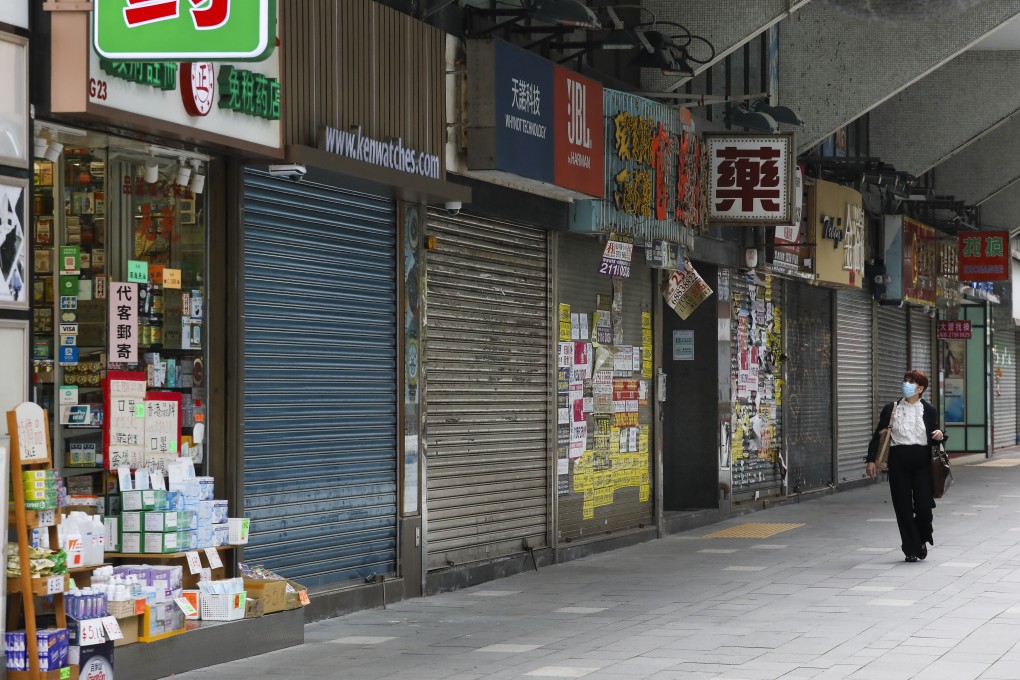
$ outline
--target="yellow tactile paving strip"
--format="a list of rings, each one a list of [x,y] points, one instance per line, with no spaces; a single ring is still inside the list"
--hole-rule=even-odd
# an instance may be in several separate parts
[[[1020,459],[1001,459],[999,460],[991,460],[986,462],[973,464],[972,466],[979,467],[1012,467],[1020,465]]]
[[[802,523],[746,523],[724,529],[704,536],[706,538],[767,538],[786,531],[804,526]]]

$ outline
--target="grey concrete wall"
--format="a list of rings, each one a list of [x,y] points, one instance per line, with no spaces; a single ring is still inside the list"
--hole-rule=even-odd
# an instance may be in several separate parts
[[[918,176],[963,150],[1020,112],[1020,52],[1006,51],[965,52],[889,99],[870,112],[871,154],[901,170]]]
[[[756,0],[752,3],[745,0],[700,0],[685,2],[673,0],[645,0],[643,5],[653,12],[658,21],[670,21],[680,23],[696,35],[702,36],[711,41],[716,50],[715,62],[719,62],[729,53],[735,50],[773,24],[784,18],[791,5],[794,9],[810,4],[813,0]],[[664,76],[652,69],[642,69],[642,88],[649,91],[676,90],[685,80],[672,76]],[[694,43],[691,48],[696,57],[701,55],[704,46]],[[700,65],[692,63],[697,74],[701,72],[711,64]],[[668,35],[669,27],[665,26],[659,30]],[[645,21],[650,19],[645,12]]]
[[[780,25],[780,102],[794,109],[807,123],[798,133],[798,150],[807,150],[841,127],[874,108],[955,57],[1006,20],[1020,14],[1020,0],[989,0],[960,14],[916,23],[886,22],[861,19],[825,2],[812,2]]]
[[[1016,116],[987,134],[941,164],[934,169],[935,189],[938,194],[950,194],[968,203],[978,203],[987,200],[1020,176],[1020,116]]]
[[[981,219],[983,226],[1007,229],[1012,231],[1020,227],[1020,181],[1008,187],[981,205]]]

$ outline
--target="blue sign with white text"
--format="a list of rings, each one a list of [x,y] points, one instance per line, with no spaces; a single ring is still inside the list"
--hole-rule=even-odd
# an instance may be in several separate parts
[[[555,180],[554,152],[554,64],[537,55],[501,41],[495,41],[495,103],[498,166],[500,170],[551,183]]]
[[[62,365],[79,363],[79,348],[76,346],[64,346],[60,348],[60,358],[59,363]]]

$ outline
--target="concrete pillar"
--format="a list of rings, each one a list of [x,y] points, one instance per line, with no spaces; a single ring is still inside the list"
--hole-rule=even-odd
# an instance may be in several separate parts
[[[806,151],[841,127],[878,106],[960,54],[1005,21],[1020,14],[1020,0],[988,0],[962,13],[914,23],[870,21],[848,13],[827,2],[812,2],[780,25],[780,103],[793,108],[807,124],[798,131],[798,151]]]
[[[968,51],[903,90],[870,112],[870,150],[872,155],[900,170],[919,176],[965,149],[1010,120],[1020,112],[1020,51]]]

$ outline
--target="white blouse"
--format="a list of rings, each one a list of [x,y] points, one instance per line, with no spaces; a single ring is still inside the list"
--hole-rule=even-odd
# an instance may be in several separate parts
[[[903,399],[896,407],[896,411],[893,419],[891,445],[928,445],[928,436],[924,421],[924,408],[920,399],[912,405]]]

